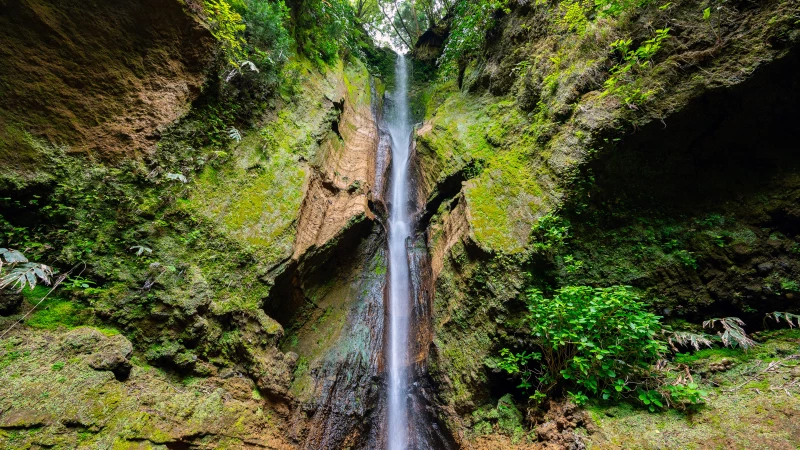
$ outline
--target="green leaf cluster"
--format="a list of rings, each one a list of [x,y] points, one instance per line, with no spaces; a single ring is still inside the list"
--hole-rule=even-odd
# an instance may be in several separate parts
[[[446,75],[451,74],[458,66],[461,61],[474,55],[484,45],[486,33],[494,23],[494,15],[497,10],[508,10],[508,0],[462,0],[457,3],[454,8],[451,30],[443,52],[438,62],[441,72]]]
[[[643,104],[656,92],[644,85],[642,75],[650,69],[652,59],[660,49],[664,41],[669,38],[669,28],[655,30],[655,36],[645,41],[635,49],[631,48],[632,44],[632,39],[620,39],[610,44],[611,50],[622,56],[622,61],[611,68],[609,78],[605,81],[602,96],[613,95],[617,97],[625,104],[633,108]]]
[[[240,14],[234,10],[230,4],[224,0],[204,0],[204,10],[207,16],[210,26],[212,34],[220,44],[222,52],[228,65],[238,68],[239,62],[246,59],[246,54],[244,50],[244,46],[245,42],[243,33],[246,27]]]
[[[498,367],[523,379],[522,389],[536,388],[531,399],[542,399],[546,393],[557,387],[567,391],[576,402],[581,403],[592,397],[607,399],[618,398],[636,388],[636,381],[648,378],[651,366],[668,348],[657,337],[661,331],[660,317],[649,312],[630,287],[622,286],[599,288],[584,286],[570,286],[559,289],[552,298],[546,298],[538,289],[529,290],[527,298],[529,312],[527,319],[531,335],[530,341],[536,352],[515,354],[506,349],[501,352],[502,359]],[[532,366],[531,361],[541,361],[538,367]]]

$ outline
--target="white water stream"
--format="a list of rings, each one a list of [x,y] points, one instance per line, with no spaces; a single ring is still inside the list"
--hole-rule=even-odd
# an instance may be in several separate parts
[[[389,337],[387,357],[388,382],[388,426],[386,439],[388,450],[406,450],[409,444],[408,371],[408,356],[411,308],[410,275],[407,242],[411,234],[411,227],[409,209],[409,194],[410,178],[408,174],[412,126],[410,122],[408,99],[408,71],[406,59],[403,55],[398,55],[395,68],[395,87],[392,97],[394,108],[387,122],[388,129],[391,140],[392,162],[389,213],[388,239],[389,253]]]

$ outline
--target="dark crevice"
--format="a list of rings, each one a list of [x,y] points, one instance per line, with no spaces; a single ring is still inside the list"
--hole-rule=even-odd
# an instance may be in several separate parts
[[[599,263],[604,269],[578,281],[592,283],[626,283],[653,293],[653,305],[661,314],[699,322],[708,317],[737,316],[746,321],[751,331],[760,327],[765,312],[799,310],[800,296],[779,290],[781,279],[791,279],[800,269],[792,245],[800,230],[800,180],[796,175],[800,166],[800,144],[796,132],[800,109],[800,52],[795,51],[758,70],[752,77],[739,85],[706,91],[677,113],[636,130],[614,146],[601,151],[579,179],[586,184],[571,199],[565,215],[571,220],[578,247],[574,250],[602,262],[604,252],[626,259],[637,258],[639,277],[623,279],[614,274],[616,263],[621,269],[627,261]],[[674,263],[656,256],[634,255],[636,248],[654,248],[673,259],[678,249],[696,259],[696,266]],[[664,227],[679,231],[667,238],[659,234]],[[718,223],[704,224],[702,219],[711,216],[719,217]],[[748,239],[730,237],[728,233],[747,233]],[[663,244],[671,240],[679,247],[668,249]],[[621,277],[634,277],[623,270]],[[774,232],[783,235],[773,239]],[[655,233],[648,238],[644,232]]]
[[[343,140],[339,127],[341,116],[344,110],[344,104],[345,100],[343,98],[340,102],[332,101],[334,108],[336,111],[336,118],[331,121],[331,129],[339,138]]]
[[[274,286],[269,297],[265,303],[264,309],[267,314],[276,320],[286,329],[297,325],[296,321],[303,310],[309,307],[319,308],[306,297],[304,287],[313,284],[320,284],[342,272],[342,268],[350,266],[354,262],[352,251],[374,230],[374,222],[370,220],[363,220],[343,230],[340,234],[333,238],[330,244],[323,248],[310,248],[299,261],[291,261],[286,267],[284,271],[275,278]]]
[[[417,230],[422,233],[429,228],[430,221],[444,203],[449,202],[448,210],[452,210],[458,203],[458,195],[461,191],[464,182],[479,175],[482,169],[482,160],[472,160],[459,170],[449,175],[439,182],[437,184],[425,207],[421,212],[417,224]]]
[[[734,87],[710,91],[696,99],[679,112],[661,122],[653,122],[625,138],[623,142],[589,165],[597,181],[590,191],[591,204],[600,209],[615,208],[669,210],[678,213],[718,207],[720,203],[737,200],[742,194],[761,190],[777,177],[793,171],[800,165],[800,142],[797,138],[797,121],[800,116],[800,79],[796,75],[800,69],[800,56],[794,52],[760,70],[749,80]]]

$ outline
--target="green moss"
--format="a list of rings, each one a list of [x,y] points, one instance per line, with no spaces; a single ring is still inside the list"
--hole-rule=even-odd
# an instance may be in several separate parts
[[[485,406],[477,410],[472,413],[472,433],[478,436],[493,433],[492,432],[506,434],[512,438],[512,443],[517,443],[525,437],[527,432],[523,424],[523,414],[517,407],[512,396],[509,393],[499,399],[495,407]]]
[[[51,296],[39,303],[42,298],[50,291],[49,287],[39,285],[34,290],[24,289],[23,294],[27,301],[32,306],[38,303],[38,307],[24,322],[33,328],[54,329],[61,327],[72,328],[88,323],[91,319],[91,315],[86,311],[86,307],[75,302],[63,299],[59,297]]]
[[[469,182],[464,190],[467,201],[471,228],[477,241],[486,248],[511,253],[522,252],[528,241],[531,227],[545,199],[534,174],[543,169],[537,165],[535,157],[536,143],[528,128],[530,124],[510,100],[474,96],[459,92],[449,92],[449,96],[437,107],[428,113],[430,131],[423,130],[419,138],[421,145],[420,153],[428,171],[435,170],[430,177],[439,180],[465,167],[473,161],[481,161],[481,173]],[[429,103],[435,103],[434,97],[441,93],[434,87]]]

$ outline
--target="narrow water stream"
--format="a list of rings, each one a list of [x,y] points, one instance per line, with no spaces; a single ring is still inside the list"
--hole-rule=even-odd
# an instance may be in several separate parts
[[[387,369],[388,375],[387,446],[389,450],[404,450],[408,448],[409,438],[409,411],[407,399],[409,380],[409,335],[412,304],[411,299],[411,283],[407,245],[412,229],[409,201],[410,180],[409,173],[410,140],[412,127],[409,115],[408,94],[408,70],[406,58],[402,55],[398,55],[395,68],[395,88],[393,94],[393,112],[387,119],[388,130],[391,138],[392,164],[390,192],[388,237],[389,257],[388,269],[389,273]]]

